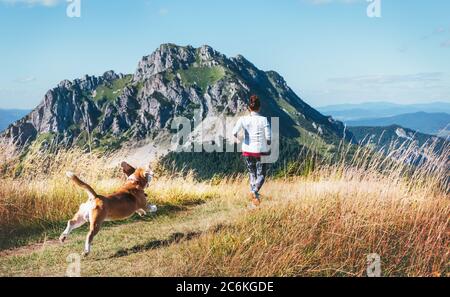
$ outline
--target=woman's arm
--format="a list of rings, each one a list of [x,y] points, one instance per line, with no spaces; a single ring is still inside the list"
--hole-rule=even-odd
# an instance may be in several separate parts
[[[270,124],[267,118],[266,117],[266,122],[264,126],[264,131],[266,140],[268,145],[272,145],[271,144],[272,137]]]
[[[239,118],[239,119],[234,127],[233,131],[232,132],[233,135],[235,139],[235,142],[239,142],[238,135],[238,134],[243,127],[242,120],[242,118]]]

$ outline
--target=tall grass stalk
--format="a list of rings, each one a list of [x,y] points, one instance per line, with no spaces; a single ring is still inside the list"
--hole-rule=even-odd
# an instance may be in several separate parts
[[[169,261],[163,270],[165,275],[239,275],[250,276],[289,275],[362,276],[366,267],[365,254],[379,253],[383,259],[384,275],[408,275],[423,276],[444,275],[448,272],[450,237],[450,202],[449,198],[450,148],[448,143],[438,146],[435,142],[418,147],[414,142],[393,144],[379,151],[363,146],[356,146],[342,142],[338,153],[330,159],[320,159],[313,151],[303,153],[307,158],[298,161],[297,168],[291,168],[290,173],[282,178],[269,180],[264,189],[263,209],[239,217],[228,226],[217,226],[198,238],[168,247],[166,252],[171,254],[160,262]],[[116,164],[111,164],[112,158],[74,149],[57,151],[52,154],[42,151],[35,151],[23,157],[7,144],[0,142],[0,237],[12,236],[20,229],[60,222],[69,218],[86,198],[84,193],[71,185],[63,175],[66,170],[73,170],[101,193],[110,193],[125,180]],[[203,182],[197,181],[193,173],[186,175],[158,170],[159,176],[147,193],[154,202],[169,205],[192,205],[207,201],[226,201],[230,205],[227,209],[242,207],[239,201],[245,201],[248,189],[247,180],[241,175]],[[17,177],[14,172],[20,164],[21,175]],[[294,173],[303,173],[299,168],[308,172],[300,177]]]

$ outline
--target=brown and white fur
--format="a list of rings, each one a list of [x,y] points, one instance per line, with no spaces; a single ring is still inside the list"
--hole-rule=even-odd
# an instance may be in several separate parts
[[[65,241],[72,230],[77,229],[89,221],[89,231],[86,238],[84,251],[83,255],[88,255],[91,250],[91,246],[93,239],[99,231],[104,221],[113,221],[126,219],[136,213],[142,216],[146,215],[147,210],[154,211],[154,207],[147,206],[147,197],[144,191],[153,177],[153,173],[150,168],[146,169],[138,168],[137,170],[125,162],[120,165],[128,178],[125,184],[116,192],[108,196],[102,196],[97,194],[93,188],[81,180],[70,171],[65,174],[78,186],[84,189],[89,197],[88,201],[80,206],[79,210],[72,219],[68,221],[66,228],[60,237],[61,244]]]

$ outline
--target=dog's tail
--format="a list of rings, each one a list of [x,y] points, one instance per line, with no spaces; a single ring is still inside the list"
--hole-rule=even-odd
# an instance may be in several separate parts
[[[93,188],[81,180],[72,172],[66,172],[66,176],[72,180],[76,185],[84,189],[88,195],[90,200],[93,200],[97,198],[98,197],[97,193],[93,190]]]

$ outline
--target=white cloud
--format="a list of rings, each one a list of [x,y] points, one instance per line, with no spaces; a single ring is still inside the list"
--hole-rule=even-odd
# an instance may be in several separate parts
[[[25,77],[16,79],[15,82],[24,84],[33,82],[37,80],[36,77],[32,76],[28,76],[30,77]]]
[[[20,4],[30,6],[43,6],[50,7],[55,6],[61,2],[61,0],[0,0],[0,2],[5,4],[12,5]]]

